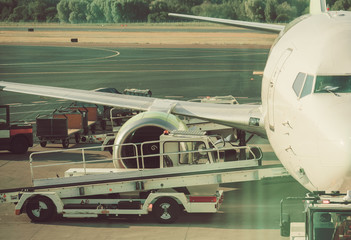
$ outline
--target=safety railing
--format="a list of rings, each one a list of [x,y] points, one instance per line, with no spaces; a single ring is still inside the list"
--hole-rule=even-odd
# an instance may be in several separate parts
[[[97,146],[81,148],[76,148],[60,150],[37,152],[31,154],[29,158],[32,182],[35,178],[34,169],[44,168],[49,167],[64,166],[69,165],[81,165],[83,170],[83,174],[86,175],[88,166],[87,165],[95,163],[111,162],[115,161],[136,160],[136,170],[141,170],[145,169],[145,159],[152,157],[159,157],[160,161],[160,165],[162,167],[161,161],[163,161],[163,156],[179,155],[184,154],[192,154],[199,153],[203,155],[205,153],[213,153],[213,159],[207,163],[214,163],[219,162],[219,159],[222,159],[221,152],[226,151],[232,150],[238,152],[245,150],[250,157],[246,157],[246,159],[235,159],[238,160],[261,160],[262,156],[262,152],[253,151],[256,149],[248,146],[233,146],[219,147],[214,144],[212,148],[202,149],[194,149],[172,152],[154,153],[150,154],[144,153],[144,146],[148,144],[161,144],[168,141],[162,141],[158,140],[156,141],[149,141],[141,143],[128,143],[117,145],[108,145],[105,147],[123,147],[132,146],[133,150],[133,154],[130,156],[116,157],[117,154],[113,154],[112,157],[106,157],[102,159],[97,159],[87,160],[86,154],[90,151],[99,150],[101,153],[101,146]],[[54,163],[48,163],[36,165],[35,162],[35,157],[40,156],[47,154],[68,153],[73,152],[80,155],[81,157],[79,161],[72,162]],[[69,161],[71,159],[65,158],[65,161]]]

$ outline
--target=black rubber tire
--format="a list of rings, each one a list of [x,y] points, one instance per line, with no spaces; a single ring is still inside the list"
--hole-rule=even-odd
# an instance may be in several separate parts
[[[47,141],[40,141],[40,146],[42,147],[46,147],[47,143]]]
[[[67,149],[69,146],[69,139],[62,139],[62,142],[61,140],[63,148]]]
[[[39,196],[40,197],[35,197],[29,200],[29,201],[26,206],[26,212],[29,218],[34,222],[43,222],[51,220],[56,213],[56,208],[52,201],[48,198],[47,197]]]
[[[173,199],[169,197],[163,197],[159,199],[153,204],[152,211],[153,216],[158,222],[163,223],[167,223],[167,224],[175,222],[178,218],[180,213],[180,208],[178,203]]]
[[[26,153],[29,147],[29,144],[27,140],[24,136],[16,136],[11,142],[10,151],[13,153],[17,154],[21,154]]]

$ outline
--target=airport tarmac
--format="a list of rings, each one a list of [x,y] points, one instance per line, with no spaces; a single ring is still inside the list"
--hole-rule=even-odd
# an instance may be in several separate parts
[[[231,95],[238,97],[239,102],[259,101],[260,91],[260,76],[253,73],[263,70],[268,51],[267,49],[185,48],[163,48],[93,47],[17,46],[0,45],[0,76],[2,80],[8,81],[84,89],[93,89],[101,87],[114,87],[120,90],[127,88],[151,89],[154,97],[166,97],[185,100],[206,96]],[[275,240],[284,239],[279,234],[280,200],[288,196],[303,196],[306,191],[293,178],[288,177],[255,182],[226,184],[222,186],[225,191],[225,198],[220,212],[215,214],[184,214],[172,225],[157,224],[151,217],[103,219],[57,219],[49,223],[32,223],[25,214],[18,216],[14,216],[14,206],[9,204],[0,204],[0,239],[163,239],[271,239]],[[36,114],[45,114],[60,106],[69,103],[52,99],[40,99],[39,97],[5,92],[0,92],[0,104],[11,104],[12,119],[34,122]],[[0,188],[28,186],[30,179],[28,155],[15,155],[0,150]],[[265,161],[278,161],[267,145],[267,140],[257,139],[258,143],[266,146]],[[37,141],[30,152],[42,150]],[[59,149],[61,145],[57,144],[45,149]]]

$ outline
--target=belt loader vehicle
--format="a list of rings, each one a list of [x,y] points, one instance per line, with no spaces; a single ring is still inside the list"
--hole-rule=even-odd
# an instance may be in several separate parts
[[[191,213],[213,213],[217,212],[223,200],[223,192],[218,187],[220,183],[258,180],[263,178],[288,175],[286,171],[281,165],[275,166],[261,166],[261,152],[256,148],[234,146],[220,142],[219,144],[209,136],[192,133],[175,133],[162,135],[160,140],[128,145],[135,149],[135,155],[126,157],[135,162],[136,169],[96,168],[88,168],[87,165],[105,161],[107,159],[86,161],[83,153],[93,148],[78,149],[82,154],[82,160],[83,168],[73,168],[66,170],[63,177],[35,179],[34,170],[48,165],[35,165],[33,160],[36,155],[48,153],[33,153],[30,158],[33,186],[25,188],[0,190],[0,203],[16,203],[15,212],[18,215],[25,212],[34,221],[46,221],[56,214],[61,214],[65,217],[76,217],[80,218],[104,216],[115,216],[127,214],[143,215],[151,213],[157,220],[163,223],[170,223],[176,220],[180,213],[184,211]],[[160,168],[146,169],[144,162],[150,158],[158,158]],[[239,159],[235,156],[235,152],[246,151],[247,159]],[[159,145],[160,151],[156,155],[147,150]],[[74,151],[70,149],[62,152]],[[229,155],[224,152],[231,151]]]

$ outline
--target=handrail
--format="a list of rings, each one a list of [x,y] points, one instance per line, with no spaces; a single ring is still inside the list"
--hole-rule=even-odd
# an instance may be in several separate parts
[[[101,146],[94,146],[92,147],[76,148],[57,150],[48,151],[34,152],[30,154],[29,159],[30,168],[32,183],[34,180],[34,168],[38,168],[54,166],[72,165],[79,164],[83,164],[84,172],[86,175],[86,164],[89,163],[94,163],[110,161],[115,160],[112,158],[100,159],[96,160],[92,160],[86,161],[85,158],[85,154],[86,150],[99,149],[101,149]],[[81,151],[82,155],[82,161],[78,162],[58,163],[44,164],[36,166],[33,165],[33,157],[37,155],[41,155],[54,153],[73,152],[73,151],[78,152],[76,151]],[[108,145],[105,147],[111,147],[120,145],[127,146],[129,145],[134,146],[136,154],[135,156],[127,157],[123,157],[123,159],[137,159],[139,158],[137,149],[137,145],[134,143],[128,143],[124,144]],[[139,170],[139,165],[137,160],[137,165]]]
[[[34,181],[34,168],[40,168],[45,167],[70,165],[83,164],[84,174],[87,174],[87,164],[92,163],[96,163],[109,161],[120,160],[135,159],[136,161],[137,169],[140,170],[145,169],[145,157],[162,157],[168,155],[178,155],[192,153],[205,153],[216,152],[217,158],[213,159],[214,163],[216,159],[220,159],[220,150],[237,150],[246,149],[253,156],[253,160],[259,160],[255,153],[252,150],[250,146],[235,146],[229,145],[229,147],[220,148],[214,144],[212,148],[204,149],[188,150],[182,151],[161,153],[149,154],[144,154],[143,146],[147,144],[160,143],[158,144],[164,143],[169,141],[156,140],[154,141],[149,141],[141,143],[131,143],[119,144],[107,145],[103,147],[108,147],[123,146],[121,147],[129,146],[133,146],[135,150],[135,155],[126,157],[121,157],[117,159],[112,158],[98,159],[91,160],[87,161],[85,156],[87,150],[97,149],[101,149],[101,146],[97,146],[80,148],[73,148],[69,149],[48,151],[38,152],[31,153],[29,157],[32,182]],[[81,151],[82,161],[76,162],[55,163],[49,164],[44,164],[36,166],[33,165],[34,160],[33,157],[39,155],[48,154],[52,153],[73,152]],[[140,167],[139,158],[141,158],[142,167]],[[140,147],[140,155],[139,157],[138,146]],[[191,142],[191,139],[188,141]]]

